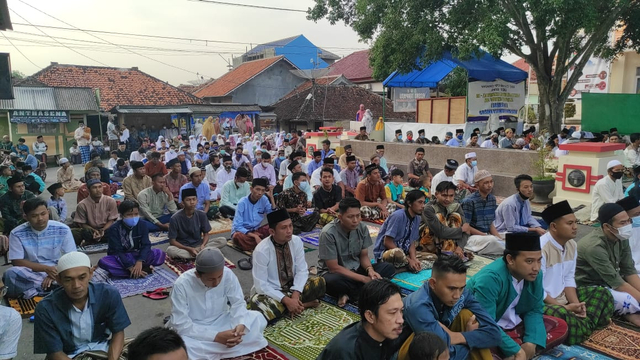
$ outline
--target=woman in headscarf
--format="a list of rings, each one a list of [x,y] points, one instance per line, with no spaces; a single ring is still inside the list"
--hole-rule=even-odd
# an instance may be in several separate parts
[[[370,109],[366,109],[365,114],[363,118],[363,122],[366,129],[367,134],[370,134],[373,130],[373,125],[374,127],[373,120],[373,115]]]
[[[280,131],[282,132],[276,134],[276,142],[275,144],[277,149],[279,149],[281,147],[282,147],[284,140],[284,136],[285,132],[284,131]]]
[[[198,143],[194,135],[190,135],[189,138],[189,142],[190,150],[191,152],[196,151]]]
[[[225,138],[222,134],[218,134],[217,137],[217,142],[219,146],[223,146],[225,143]]]
[[[246,124],[242,114],[238,114],[235,118],[235,125],[238,129],[241,135],[245,136],[244,135],[247,131]]]
[[[253,121],[251,117],[247,115],[244,115],[245,127],[246,132],[249,133],[249,131],[252,135],[254,131],[254,126]]]
[[[214,135],[217,134],[221,134],[220,121],[219,117],[216,117],[213,123],[214,129]]]
[[[166,139],[161,135],[160,136],[159,134],[158,139],[155,144],[156,144],[156,148],[158,152],[162,147],[161,142]],[[166,147],[166,142],[165,145]]]
[[[224,136],[227,138],[229,138],[229,134],[231,133],[232,124],[231,123],[231,119],[229,118],[225,118],[222,124],[222,127],[224,132]]]
[[[205,139],[210,139],[214,133],[213,117],[209,116],[205,121],[202,128],[202,134]]]

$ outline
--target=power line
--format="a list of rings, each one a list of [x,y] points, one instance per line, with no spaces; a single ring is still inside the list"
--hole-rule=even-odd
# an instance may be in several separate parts
[[[12,22],[13,25],[25,26],[29,26],[59,30],[74,31],[80,31],[88,33],[95,33],[119,36],[129,36],[153,38],[168,40],[177,40],[195,42],[201,42],[206,44],[211,43],[215,43],[239,45],[250,45],[254,44],[258,45],[262,45],[265,43],[255,42],[249,42],[231,41],[211,39],[203,39],[155,35],[147,34],[140,34],[109,31],[86,29],[77,28],[77,27],[72,28],[46,25],[35,25],[30,23],[28,24],[16,22]],[[325,46],[299,46],[301,45],[292,47],[307,48],[314,48],[319,47],[325,49],[348,50],[365,50],[366,48],[347,47]]]
[[[101,38],[96,35],[92,34],[89,32],[84,31],[85,33],[102,41],[121,48],[126,50],[132,53],[147,59],[164,65],[170,67],[189,73],[198,75],[200,72],[195,72],[176,66],[167,63],[153,58],[143,54],[136,52],[132,50],[113,43],[107,40]],[[62,20],[57,18],[54,16],[27,3],[22,0],[17,0],[20,2],[43,14],[48,16],[58,21],[63,23],[68,26],[78,29],[80,29]],[[211,77],[211,76],[205,74],[206,76]]]
[[[307,13],[307,10],[287,8],[265,6],[246,4],[241,4],[224,2],[220,1],[208,0],[190,0],[188,1],[207,3],[217,5],[233,6],[240,7],[259,9],[266,10],[271,10],[291,12]]]
[[[19,53],[34,66],[39,69],[41,69],[41,67],[37,65],[28,57],[5,35],[4,32],[1,32],[3,36]]]
[[[41,32],[68,49],[88,59],[104,66],[109,66],[105,64],[86,55],[69,47],[68,47],[49,35],[38,27],[32,24],[25,18],[12,9],[10,9],[12,12],[22,19],[28,23],[32,25]]]

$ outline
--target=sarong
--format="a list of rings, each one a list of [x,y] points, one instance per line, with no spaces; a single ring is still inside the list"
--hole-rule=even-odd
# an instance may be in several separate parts
[[[249,304],[250,309],[258,311],[265,317],[268,322],[279,319],[288,311],[285,305],[278,301],[264,294],[254,294],[251,298]],[[303,303],[307,303],[312,301],[321,299],[326,294],[326,283],[324,278],[320,277],[309,277],[300,296],[300,301]],[[291,292],[287,292],[287,296],[291,296]]]
[[[79,146],[79,148],[81,155],[82,160],[82,164],[85,164],[90,161],[90,146],[88,145],[84,146]]]
[[[380,208],[376,207],[363,206],[360,208],[362,220],[378,220],[382,219],[381,210]],[[389,215],[394,212],[397,206],[393,203],[389,203],[386,205],[386,209]]]

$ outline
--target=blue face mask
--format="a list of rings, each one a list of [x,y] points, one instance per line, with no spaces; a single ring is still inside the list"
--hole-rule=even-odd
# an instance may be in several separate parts
[[[399,135],[398,138],[400,140],[402,140],[402,135]]]
[[[474,167],[478,166],[477,165],[477,161],[475,160],[473,161],[472,161],[471,165]]]
[[[463,135],[457,135],[457,139],[462,140],[463,139]]]
[[[136,226],[138,224],[140,217],[138,216],[134,216],[136,217],[131,217],[123,218],[123,221],[127,226],[131,228]]]
[[[632,218],[633,224],[632,223],[633,228],[640,228],[640,216],[635,216],[637,217]]]
[[[300,182],[299,185],[300,190],[304,191],[306,192],[309,188],[309,183],[306,181],[302,181],[304,182]]]
[[[286,158],[283,156],[279,156],[280,161],[281,160],[284,160]]]

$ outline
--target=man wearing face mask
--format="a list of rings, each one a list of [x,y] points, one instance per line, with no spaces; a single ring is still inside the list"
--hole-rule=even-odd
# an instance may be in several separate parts
[[[632,220],[621,204],[607,203],[598,208],[598,219],[603,227],[594,230],[578,242],[578,254],[576,266],[576,282],[578,286],[603,286],[608,288],[614,299],[615,314],[623,316],[626,320],[640,327],[640,279],[634,266],[628,239],[633,234]],[[630,198],[628,207],[636,205],[638,200]],[[636,201],[632,205],[631,201]]]
[[[271,155],[267,152],[263,152],[260,159],[257,160],[261,162],[259,164],[257,163],[253,170],[253,178],[265,178],[269,181],[269,185],[272,189],[276,184],[276,178],[275,171],[273,167],[270,162],[271,160]]]
[[[463,129],[456,129],[456,137],[451,139],[446,142],[446,145],[450,147],[464,147],[464,142],[463,137],[464,133]]]
[[[139,206],[135,201],[129,200],[125,200],[119,205],[118,210],[122,219],[117,221],[106,231],[106,236],[109,240],[107,255],[99,260],[98,266],[109,272],[112,277],[119,278],[138,278],[145,277],[153,272],[153,266],[161,266],[164,262],[166,255],[162,250],[156,248],[152,250],[148,229],[144,222],[140,222]]]
[[[502,233],[509,232],[513,233],[526,232],[535,232],[540,236],[544,235],[546,231],[542,228],[540,224],[532,215],[529,199],[533,194],[533,184],[532,179],[529,175],[521,174],[514,179],[514,183],[518,192],[504,200],[497,208],[495,214],[495,219],[493,223],[498,233]]]
[[[280,178],[280,170],[282,162],[285,161],[284,150],[278,150],[278,152],[277,156],[274,161],[274,170],[276,171],[276,175]]]
[[[430,140],[425,137],[425,129],[421,129],[419,130],[418,131],[418,139],[416,139],[415,143],[422,144],[427,144],[431,142]]]
[[[413,136],[413,132],[411,131],[407,131],[406,136],[406,137],[405,143],[414,143]]]
[[[245,168],[241,168],[235,173],[235,177],[233,181],[228,181],[222,188],[221,194],[220,211],[223,217],[229,218],[233,218],[239,201],[250,194],[250,186],[246,181],[249,176],[249,171]]]
[[[590,221],[596,221],[598,218],[598,211],[601,206],[606,203],[613,203],[623,198],[624,194],[621,179],[624,173],[624,167],[620,161],[616,160],[610,160],[607,165],[607,175],[596,182],[592,194],[592,204]]]
[[[472,152],[465,154],[465,163],[461,165],[457,168],[455,173],[453,177],[454,181],[453,182],[457,185],[459,189],[463,190],[467,190],[467,192],[475,192],[476,190],[474,183],[474,177],[478,171],[477,162],[477,156],[475,152]],[[466,196],[466,193],[462,196],[462,197]]]
[[[307,176],[304,172],[297,172],[292,175],[293,187],[287,189],[280,193],[276,204],[278,208],[287,210],[292,221],[294,234],[298,234],[311,231],[319,221],[320,215],[318,211],[314,211],[307,215],[305,215],[308,205],[307,196],[306,192],[310,186],[308,181]]]
[[[396,129],[398,130],[395,130],[395,137],[392,142],[398,142],[402,143],[403,142],[402,135],[402,131],[400,129]]]
[[[632,221],[632,235],[629,240],[629,244],[632,252],[632,256],[637,271],[640,275],[640,207],[638,198],[634,195],[631,195],[617,202],[627,211],[627,213]],[[627,203],[626,207],[623,203]]]
[[[218,187],[223,187],[227,182],[231,181],[235,178],[236,170],[232,168],[232,160],[230,156],[223,156],[223,166],[219,169],[216,174],[216,182]]]

